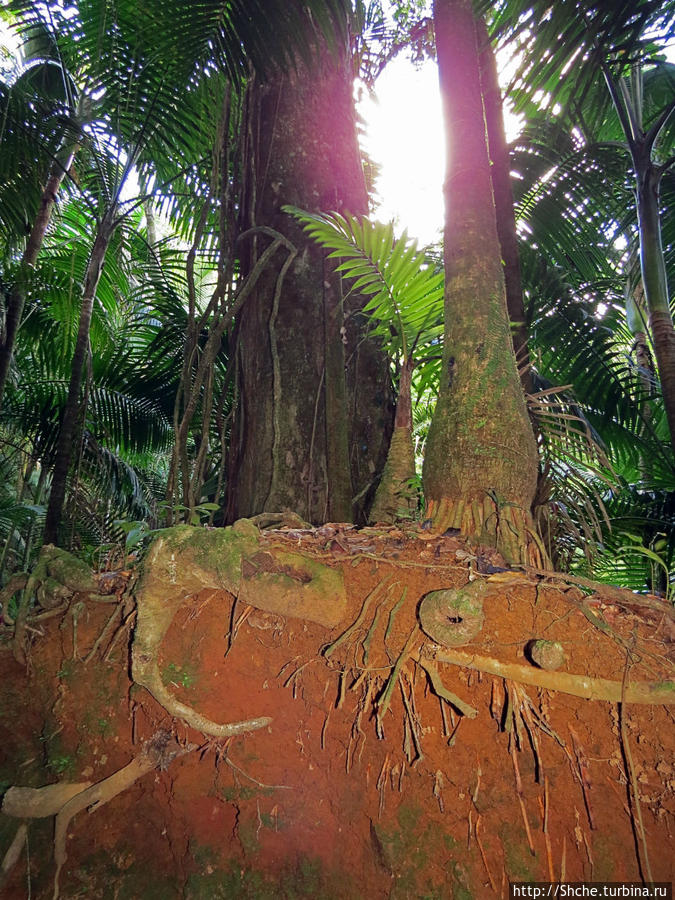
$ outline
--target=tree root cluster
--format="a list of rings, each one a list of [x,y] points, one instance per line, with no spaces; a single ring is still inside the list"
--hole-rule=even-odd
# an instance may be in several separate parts
[[[105,635],[136,616],[132,648],[132,678],[148,690],[168,713],[205,734],[222,738],[265,727],[272,721],[266,715],[231,723],[215,723],[173,696],[161,678],[158,657],[161,644],[180,606],[202,588],[226,590],[247,606],[280,615],[305,619],[333,628],[342,621],[347,607],[342,574],[309,556],[277,546],[262,546],[258,529],[252,520],[241,520],[229,528],[212,530],[178,526],[159,532],[144,558],[134,587],[136,613],[118,605],[87,659],[92,657]],[[510,571],[474,579],[464,586],[431,592],[422,599],[418,610],[419,624],[410,635],[411,645],[420,644],[421,631],[435,643],[416,653],[409,647],[398,657],[378,702],[378,732],[404,663],[411,657],[424,669],[436,694],[464,715],[475,715],[470,706],[444,688],[436,663],[466,667],[534,686],[570,693],[584,698],[655,704],[675,703],[675,685],[671,681],[630,683],[623,688],[618,682],[515,664],[457,649],[476,638],[483,626],[482,602],[491,591],[499,590],[504,579],[530,582],[553,577],[574,583],[580,580],[527,565],[524,573]],[[48,544],[43,548],[33,573],[15,576],[0,595],[7,623],[7,599],[18,590],[23,590],[14,627],[14,654],[25,663],[26,627],[31,596],[50,611],[66,610],[78,591],[108,602],[114,598],[92,594],[100,585],[84,562]],[[386,586],[387,578],[365,599],[358,618],[323,652],[326,659],[371,622],[362,641],[363,671],[368,671],[368,656],[384,609],[391,598],[391,585],[385,602],[378,595]],[[484,523],[496,513],[490,497],[481,511],[457,503],[451,512],[452,523]],[[608,587],[612,601],[649,606],[648,600]],[[386,645],[396,613],[405,600],[405,593],[389,610],[388,626],[382,639],[388,658],[392,655]],[[582,610],[592,623],[607,633],[609,627],[582,603]],[[517,509],[501,509],[502,522],[510,521]]]
[[[355,621],[322,652],[329,661],[338,650],[341,658],[338,706],[342,704],[348,682],[352,691],[361,691],[345,760],[348,773],[353,759],[361,756],[366,737],[362,727],[363,716],[373,712],[377,737],[384,738],[384,718],[397,689],[402,699],[403,731],[403,752],[408,765],[413,767],[424,758],[423,735],[428,730],[421,721],[415,698],[416,672],[409,667],[417,667],[427,675],[429,686],[440,702],[442,732],[451,746],[463,717],[474,718],[479,712],[445,687],[438,664],[455,666],[493,675],[490,715],[508,736],[508,750],[513,767],[514,785],[529,851],[536,856],[535,831],[527,810],[517,751],[532,748],[536,783],[543,785],[543,796],[540,800],[546,856],[550,881],[564,880],[565,848],[560,865],[560,874],[556,874],[548,825],[550,807],[549,782],[540,747],[541,734],[554,740],[568,757],[572,772],[580,786],[590,829],[596,829],[588,759],[575,730],[569,725],[570,741],[554,732],[540,704],[535,704],[527,692],[527,686],[618,704],[621,727],[620,737],[631,795],[629,814],[638,843],[638,860],[642,872],[653,882],[641,806],[641,800],[624,720],[626,704],[675,705],[675,682],[628,682],[628,661],[623,682],[618,682],[504,662],[473,652],[420,641],[420,629],[414,628],[396,655],[387,644],[392,620],[405,596],[389,610],[388,623],[382,643],[390,664],[384,668],[369,656],[372,637],[392,598],[384,596],[385,588],[380,584],[366,599]],[[386,784],[401,792],[403,770],[392,762],[387,752],[375,787],[380,793],[380,818],[384,809]],[[480,763],[472,799],[477,818],[469,811],[469,844],[475,839],[493,890],[498,891],[479,837],[480,814],[476,805],[481,776]],[[432,793],[443,812],[443,773],[437,770]],[[588,850],[589,842],[580,823],[576,829]],[[454,595],[452,609],[462,609]]]
[[[675,705],[675,681],[616,681],[546,668],[536,662],[533,653],[531,666],[507,662],[460,647],[471,642],[478,636],[483,624],[482,602],[491,594],[502,594],[505,582],[518,581],[535,585],[544,572],[531,579],[524,573],[500,572],[485,578],[476,577],[463,587],[433,591],[423,597],[418,608],[419,626],[414,627],[402,648],[395,652],[388,644],[393,621],[405,598],[405,590],[396,604],[392,592],[397,584],[385,579],[366,597],[357,617],[348,628],[323,650],[323,656],[330,661],[340,658],[339,706],[349,683],[351,690],[363,690],[352,737],[363,734],[360,723],[364,711],[369,705],[373,712],[377,737],[384,738],[384,718],[396,692],[400,691],[403,702],[404,731],[407,735],[405,750],[409,762],[422,757],[421,737],[422,729],[415,710],[412,688],[415,679],[408,672],[410,665],[418,666],[426,675],[431,691],[453,712],[473,719],[479,712],[445,686],[439,666],[455,666],[492,675],[511,685],[514,696],[526,685],[589,699],[624,704]],[[591,614],[589,621],[624,646],[600,618]],[[372,646],[376,642],[380,655],[373,660]],[[442,711],[444,728],[447,734],[446,713]],[[381,639],[373,642],[373,635],[379,630]],[[591,611],[581,604],[581,611],[588,615]],[[434,642],[424,641],[422,632]],[[629,593],[614,589],[617,594]]]
[[[31,620],[40,620],[66,611],[77,594],[85,595],[90,599],[105,602],[114,602],[116,598],[98,592],[100,588],[99,581],[86,563],[64,550],[48,544],[42,547],[36,563],[31,573],[18,573],[12,576],[0,592],[1,619],[3,624],[15,628],[12,646],[14,657],[20,665],[26,665],[28,660],[27,653],[28,634],[32,627]],[[10,600],[21,590],[15,618],[9,612]],[[42,612],[30,614],[32,604]]]
[[[52,784],[40,788],[10,787],[4,795],[1,810],[5,815],[25,820],[55,816],[54,857],[56,865],[53,900],[59,900],[59,881],[61,870],[67,859],[67,837],[69,824],[75,815],[85,809],[92,813],[130,787],[142,777],[157,768],[164,770],[176,758],[197,749],[197,745],[181,745],[167,732],[162,731],[155,734],[143,747],[140,753],[125,766],[93,785],[89,782]],[[24,820],[20,825],[11,844],[0,865],[0,888],[20,858],[23,847],[27,840],[28,826]]]
[[[439,501],[430,500],[427,504],[426,515],[434,531],[442,534],[449,529],[465,537],[472,542],[496,547],[510,564],[544,568],[548,563],[548,555],[535,527],[530,513],[522,508],[508,503],[500,504],[491,495],[485,495],[484,500],[452,500],[445,498]]]
[[[528,696],[525,686],[566,693],[583,698],[621,704],[675,704],[675,681],[648,682],[616,681],[498,660],[465,648],[480,633],[484,598],[514,579],[536,585],[549,578],[575,583],[580,580],[536,567],[520,572],[499,572],[486,577],[475,574],[465,586],[432,592],[421,599],[414,624],[405,638],[394,639],[394,627],[406,601],[406,592],[390,574],[382,579],[364,599],[356,618],[322,650],[322,657],[338,674],[338,708],[349,690],[359,697],[346,756],[347,772],[365,744],[364,723],[372,714],[376,736],[384,739],[394,698],[400,694],[403,718],[403,749],[409,766],[423,759],[423,727],[414,697],[418,672],[439,700],[444,734],[451,742],[463,717],[474,718],[479,711],[445,686],[441,667],[454,666],[490,674],[504,684],[505,703],[496,698],[494,686],[491,713],[511,736],[509,745],[526,834],[533,848],[515,752],[527,734],[538,772],[542,768],[537,732],[553,737],[570,754],[564,741],[553,733]],[[245,519],[230,528],[211,530],[179,526],[159,532],[144,558],[134,588],[137,615],[132,647],[132,678],[147,689],[168,713],[208,736],[221,739],[268,726],[272,720],[265,715],[231,723],[215,723],[175,698],[162,682],[158,658],[162,642],[181,604],[203,588],[224,589],[249,606],[279,615],[303,618],[331,628],[342,623],[347,608],[342,574],[306,555],[262,543],[257,527]],[[173,759],[196,748],[192,745],[182,746],[162,731],[126,766],[97,783],[53,784],[37,789],[15,786],[6,791],[1,812],[21,820],[55,815],[54,851],[56,866],[54,898],[59,896],[59,876],[66,859],[67,830],[74,816],[87,807],[92,812],[155,768],[166,768]],[[24,591],[20,606],[25,622],[30,596],[40,596],[44,606],[46,591],[59,601],[55,610],[65,609],[77,592],[90,592],[99,586],[87,568],[70,567],[70,555],[46,546],[32,576],[19,576],[4,589],[4,600],[19,589]],[[18,860],[27,838],[27,821],[21,822],[0,866],[0,887]],[[609,587],[611,601],[651,609],[656,602]],[[125,622],[125,606],[120,602],[103,632]],[[608,626],[583,604],[579,606],[592,624],[608,634]],[[382,802],[385,781],[395,781],[385,762],[378,784]],[[583,773],[585,754],[572,735],[577,768]],[[303,664],[283,682],[296,687]],[[434,794],[442,803],[442,786],[435,782]],[[585,790],[589,821],[594,816]],[[89,659],[102,641],[100,636],[89,655]]]
[[[342,574],[304,555],[274,548],[262,552],[259,541],[259,531],[250,520],[241,520],[228,528],[212,530],[178,526],[160,532],[147,553],[135,589],[138,614],[132,649],[132,676],[134,681],[148,690],[167,712],[207,735],[222,738],[266,727],[272,719],[262,716],[232,723],[216,723],[175,698],[162,681],[158,658],[162,642],[178,610],[188,597],[205,588],[225,590],[251,606],[280,615],[305,618],[331,628],[340,621],[346,609],[346,598]]]

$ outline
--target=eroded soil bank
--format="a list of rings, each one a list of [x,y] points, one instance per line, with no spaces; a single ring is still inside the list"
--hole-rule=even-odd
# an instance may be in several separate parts
[[[206,736],[168,713],[145,689],[132,683],[130,657],[135,612],[122,583],[107,602],[76,593],[64,613],[31,622],[28,669],[13,659],[10,626],[3,626],[0,779],[3,788],[69,782],[99,784],[140,757],[152,740],[163,748],[146,772],[120,790],[73,814],[64,830],[58,892],[62,898],[455,898],[508,896],[508,880],[641,880],[672,881],[675,793],[673,705],[592,700],[512,680],[519,666],[541,673],[531,662],[533,640],[562,645],[562,672],[618,683],[624,698],[637,682],[672,691],[673,617],[663,600],[632,606],[610,591],[593,595],[562,579],[507,571],[494,552],[467,546],[453,537],[432,537],[422,531],[325,526],[320,529],[285,528],[263,533],[262,550],[298,552],[343,573],[348,607],[335,627],[259,609],[250,588],[237,600],[227,591],[205,588],[181,603],[160,648],[159,667],[163,683],[176,699],[216,723],[270,717],[270,725],[224,739]],[[485,582],[480,629],[458,652],[506,663],[506,678],[443,662],[444,648],[419,629],[419,603],[431,590],[465,589],[475,582]],[[1,895],[10,898],[46,898],[54,895],[54,815],[30,819],[0,814],[0,858],[24,823]]]

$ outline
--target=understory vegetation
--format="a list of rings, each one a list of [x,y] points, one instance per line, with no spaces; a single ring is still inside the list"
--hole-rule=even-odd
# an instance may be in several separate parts
[[[371,3],[316,0],[239,4],[158,0],[142,8],[126,0],[80,0],[71,4],[13,1],[3,6],[0,57],[0,296],[3,315],[0,376],[0,581],[31,568],[44,541],[59,544],[100,568],[121,561],[153,530],[178,523],[222,526],[242,514],[274,512],[281,477],[298,480],[290,511],[316,523],[339,517],[356,521],[433,520],[442,504],[424,450],[438,398],[463,390],[454,342],[473,341],[464,324],[474,316],[474,296],[457,300],[451,243],[465,209],[449,201],[445,248],[420,247],[407,235],[366,215],[368,196],[325,187],[331,173],[307,174],[322,163],[322,150],[285,126],[280,92],[316,91],[319,111],[339,81],[351,103],[353,71],[370,88],[389,59],[402,52],[418,58],[435,53],[434,28],[468,4],[453,0]],[[538,456],[538,479],[526,501],[479,484],[486,511],[475,514],[475,497],[455,498],[436,523],[486,539],[493,514],[506,523],[520,503],[541,564],[669,597],[675,575],[675,349],[671,297],[675,274],[675,69],[665,50],[675,17],[675,3],[557,4],[508,0],[473,6],[484,120],[475,121],[483,142],[487,128],[499,267],[503,268],[513,347],[505,365],[517,367]],[[502,401],[500,368],[487,360],[466,415],[476,427],[470,440],[480,459],[496,433],[512,428],[484,400]],[[516,59],[504,96],[524,121],[520,135],[508,148],[490,124],[492,46]],[[305,384],[306,416],[290,396],[288,374],[305,344],[322,343],[323,355]],[[269,501],[247,500],[242,461],[258,449]],[[284,178],[268,177],[267,127],[283,129]],[[435,420],[432,456],[451,459],[462,442]],[[321,335],[308,318],[288,319],[297,297],[321,307]],[[308,462],[301,464],[287,434],[301,429]],[[362,158],[357,175],[372,187],[373,162]],[[297,286],[316,260],[317,288]],[[488,320],[485,343],[502,327]],[[306,130],[330,127],[317,115]],[[490,252],[473,240],[477,260]],[[266,413],[255,425],[254,406]]]

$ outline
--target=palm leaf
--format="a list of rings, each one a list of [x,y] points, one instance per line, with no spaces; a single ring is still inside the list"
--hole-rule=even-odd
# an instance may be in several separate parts
[[[357,218],[347,214],[331,213],[316,215],[288,206],[283,208],[301,222],[305,230],[318,244],[331,251],[328,257],[342,260],[336,270],[352,282],[351,289],[369,297],[364,309],[377,324],[375,330],[394,350],[400,351],[407,360],[417,345],[438,340],[442,332],[444,277],[443,272],[437,272],[424,251],[404,233],[399,239],[394,238],[393,225],[373,222],[365,217]],[[392,342],[392,329],[396,336]]]
[[[654,58],[675,26],[675,3],[671,0],[616,0],[610,4],[602,0],[576,0],[572,3],[551,3],[545,0],[510,0],[497,6],[484,0],[480,0],[477,11],[491,18],[491,33],[501,42],[510,44],[521,58],[510,88],[510,93],[520,111],[540,108],[543,97],[550,107],[555,100],[567,109],[584,98],[598,82],[601,62],[608,59],[625,68],[637,61]]]

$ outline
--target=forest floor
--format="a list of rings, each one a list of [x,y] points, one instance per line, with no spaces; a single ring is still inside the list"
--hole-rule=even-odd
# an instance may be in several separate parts
[[[19,667],[12,653],[12,628],[0,627],[0,789],[76,783],[46,813],[61,810],[55,834],[53,813],[33,819],[29,794],[8,810],[8,791],[0,818],[0,896],[11,898],[201,898],[507,898],[509,881],[672,881],[675,856],[675,708],[672,704],[675,619],[666,602],[598,586],[596,592],[551,573],[510,572],[494,551],[469,546],[455,536],[433,536],[416,527],[364,529],[330,524],[317,529],[281,528],[261,533],[261,545],[304,553],[343,573],[348,611],[335,628],[262,610],[224,591],[205,589],[183,602],[162,642],[159,663],[164,683],[178,700],[218,723],[269,715],[270,725],[224,739],[208,738],[169,714],[145,689],[131,681],[130,656],[135,614],[125,577],[105,576],[115,591],[106,601],[76,594],[61,614],[30,620],[28,665]],[[431,641],[418,626],[419,599],[440,588],[460,589],[474,581],[486,582],[482,628],[469,644],[449,650]],[[533,665],[529,655],[535,639],[561,644],[565,659],[556,673]],[[564,676],[551,689],[522,681],[523,671],[536,679],[576,673],[582,692],[609,691],[614,700],[588,699],[568,693]],[[469,661],[501,663],[498,675],[468,667]],[[455,651],[467,665],[446,660]],[[55,894],[55,855],[61,866]]]

